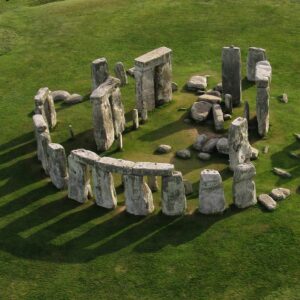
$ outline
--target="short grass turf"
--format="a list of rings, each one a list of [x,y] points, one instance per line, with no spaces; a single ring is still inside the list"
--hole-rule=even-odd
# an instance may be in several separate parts
[[[299,81],[300,59],[300,4],[297,0],[271,1],[129,0],[72,0],[60,1],[38,0],[9,0],[0,3],[0,126],[1,130],[0,141],[0,299],[300,299],[299,269],[300,221],[299,184],[300,168],[299,161],[288,156],[289,151],[298,151],[300,144],[293,136],[293,132],[300,131]],[[32,130],[33,97],[39,87],[46,86],[53,90],[64,89],[84,95],[86,102],[72,106],[56,105],[58,124],[52,135],[53,141],[64,144],[67,152],[78,147],[96,150],[92,134],[91,106],[88,100],[91,86],[90,63],[94,58],[107,57],[111,71],[115,62],[122,60],[129,69],[135,57],[162,45],[173,48],[173,72],[180,89],[174,96],[173,102],[151,113],[149,122],[136,131],[130,130],[130,112],[134,106],[134,82],[131,78],[122,93],[127,113],[128,129],[124,136],[125,152],[117,152],[114,145],[106,155],[134,160],[172,162],[194,186],[195,193],[188,197],[188,214],[178,218],[167,218],[160,213],[159,193],[155,193],[156,210],[154,214],[145,218],[131,217],[124,212],[124,198],[120,184],[120,178],[116,178],[119,208],[110,212],[95,206],[92,202],[80,205],[68,199],[65,191],[59,193],[43,173],[36,157],[36,147]],[[266,144],[270,146],[269,154],[262,154],[255,164],[257,168],[256,184],[258,193],[267,192],[276,185],[291,188],[293,196],[279,203],[279,209],[269,214],[258,206],[242,211],[232,207],[231,176],[226,158],[216,155],[211,162],[199,162],[194,151],[192,160],[182,161],[174,158],[174,152],[160,157],[153,152],[160,143],[172,144],[173,151],[191,146],[197,134],[213,128],[185,124],[183,120],[187,113],[177,109],[191,106],[196,96],[183,92],[182,87],[191,74],[210,74],[209,87],[220,81],[221,47],[233,44],[241,47],[244,75],[248,46],[265,47],[273,68],[271,90],[271,126],[269,136],[265,139],[252,138],[253,145],[261,151]],[[229,208],[222,216],[204,216],[196,213],[199,172],[204,168],[216,168],[222,173]],[[243,99],[250,102],[251,116],[255,118],[255,87],[243,80]],[[290,179],[280,179],[270,172],[275,166],[287,169],[294,176]],[[281,104],[277,97],[285,91],[289,96],[289,104]],[[69,140],[68,124],[72,124],[76,135],[75,141]],[[243,114],[240,108],[235,110],[234,117]]]

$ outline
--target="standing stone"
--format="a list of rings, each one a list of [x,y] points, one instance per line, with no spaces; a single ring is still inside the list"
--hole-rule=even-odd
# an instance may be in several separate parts
[[[249,124],[250,116],[250,111],[249,102],[247,101],[245,101],[244,106],[243,117],[246,119],[248,124]]]
[[[202,171],[200,176],[199,199],[199,211],[204,214],[214,214],[221,213],[225,210],[226,206],[224,190],[221,176],[218,171],[214,170],[207,170]]]
[[[233,196],[234,204],[239,208],[245,208],[257,204],[256,193],[256,187],[255,183],[253,179],[256,174],[255,166],[251,163],[243,163],[236,166],[234,170],[233,185]]]
[[[229,155],[230,169],[234,172],[235,167],[240,164],[245,162],[249,162],[251,157],[251,146],[248,140],[248,127],[247,120],[241,117],[237,117],[232,123],[229,129],[228,136],[229,151]]]
[[[208,77],[199,75],[195,75],[191,77],[186,84],[186,89],[190,91],[205,90],[207,87],[207,78]]]
[[[112,113],[113,123],[114,127],[115,137],[118,137],[125,129],[125,123],[126,125],[125,116],[124,107],[122,102],[120,88],[117,87],[113,92],[112,91],[111,97],[109,97]]]
[[[174,216],[180,215],[184,214],[187,206],[186,202],[185,191],[183,180],[181,172],[174,171],[172,176],[162,176],[162,211],[165,215]]]
[[[229,47],[223,47],[222,52],[222,86],[224,94],[230,94],[232,97],[233,106],[240,106],[242,96],[241,95],[241,55],[240,48],[232,46]]]
[[[147,179],[148,185],[151,191],[154,192],[158,191],[158,183],[157,176],[147,176]]]
[[[49,175],[49,163],[48,150],[48,146],[50,142],[51,144],[51,138],[50,133],[45,131],[45,132],[39,134],[38,137],[38,142],[40,145],[41,157],[40,161],[41,159],[42,166],[44,170],[46,175]]]
[[[49,169],[49,174],[52,182],[54,186],[58,189],[63,189],[67,188],[68,182],[67,160],[64,147],[62,145],[54,143],[49,143],[48,146]]]
[[[266,136],[269,130],[269,99],[270,97],[268,84],[268,80],[265,80],[263,84],[262,81],[257,81],[257,86],[256,107],[256,113],[257,117],[258,131],[259,135],[263,137]],[[267,87],[262,87],[262,86],[266,86]]]
[[[220,131],[224,129],[224,122],[223,113],[220,105],[218,104],[214,104],[213,107],[213,114],[215,129],[216,131]]]
[[[92,90],[96,89],[99,85],[103,83],[107,80],[109,76],[108,65],[106,58],[99,58],[95,60],[94,60],[91,65],[92,86]]]
[[[118,144],[118,148],[121,152],[123,149],[123,137],[121,133],[120,133],[118,137],[118,141],[117,139]]]
[[[232,114],[233,108],[232,100],[232,96],[229,94],[225,94],[224,99],[225,105],[225,109],[228,114]]]
[[[143,180],[143,176],[127,175],[123,175],[124,180],[125,198],[126,211],[131,214],[136,215],[142,215],[140,216],[146,215],[154,211],[154,207],[152,194],[150,189],[147,184]]]
[[[133,127],[135,130],[139,128],[139,120],[138,111],[137,109],[133,109],[132,114],[133,123]]]
[[[47,124],[45,120],[41,114],[35,114],[33,117],[34,132],[37,144],[37,154],[38,160],[42,160],[43,153],[41,152],[43,151],[40,139],[40,134],[45,132],[48,133],[49,133],[48,125]]]
[[[96,162],[94,166],[93,167],[92,172],[94,188],[95,201],[98,206],[103,207],[109,209],[114,209],[117,205],[117,201],[116,190],[115,190],[113,177],[111,173],[103,170],[100,165]]]
[[[148,119],[148,112],[146,108],[143,108],[141,112],[141,117],[142,123],[145,123]]]
[[[202,122],[206,120],[208,117],[212,108],[212,104],[204,101],[199,101],[201,102],[196,102],[192,105],[191,110],[191,117],[194,121],[198,122]]]
[[[121,87],[124,86],[128,83],[127,74],[126,76],[126,71],[122,62],[117,62],[115,66],[115,69],[114,69],[116,77],[119,79],[120,79],[121,83],[120,85]]]
[[[266,54],[265,49],[261,48],[254,47],[250,47],[248,51],[247,64],[247,77],[248,81],[255,81],[255,77],[256,67],[257,62],[261,61],[266,60]]]
[[[163,104],[171,101],[172,99],[172,68],[171,61],[168,61],[167,63],[160,65],[155,68],[155,81],[154,79],[155,85],[155,105],[158,106],[163,105]]]
[[[259,87],[266,87],[267,84],[268,82],[268,86],[271,82],[272,74],[272,68],[269,61],[265,60],[263,61],[261,61],[256,64],[255,78],[256,84]],[[259,84],[261,83],[262,85]],[[267,83],[265,82],[267,81]]]

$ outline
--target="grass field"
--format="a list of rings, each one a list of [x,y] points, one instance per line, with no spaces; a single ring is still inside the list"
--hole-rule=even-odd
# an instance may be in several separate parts
[[[223,0],[70,0],[60,1],[38,0],[3,0],[0,4],[0,165],[0,299],[281,299],[300,299],[300,198],[298,191],[300,172],[300,162],[288,156],[290,150],[299,152],[300,144],[292,135],[300,129],[300,75],[300,0],[233,1]],[[68,199],[65,191],[59,193],[43,173],[36,157],[36,147],[32,130],[33,96],[40,87],[47,86],[52,90],[63,89],[84,95],[87,101],[73,106],[56,105],[58,124],[52,135],[52,140],[65,146],[67,152],[80,147],[96,151],[92,134],[91,105],[88,100],[91,86],[90,63],[94,58],[107,57],[112,72],[115,62],[123,61],[127,68],[132,67],[134,58],[146,52],[163,45],[173,49],[173,75],[181,90],[174,95],[174,101],[150,114],[150,120],[137,131],[128,131],[124,137],[125,152],[116,152],[114,146],[107,154],[136,161],[172,162],[194,186],[195,193],[188,197],[188,214],[179,218],[169,218],[162,215],[159,208],[159,193],[154,194],[157,209],[153,215],[143,218],[129,216],[124,211],[124,199],[121,186],[117,187],[120,207],[113,212],[96,207],[92,202],[80,205]],[[194,151],[192,160],[182,161],[174,158],[174,153],[162,156],[154,155],[155,148],[161,143],[171,144],[174,151],[191,146],[197,133],[213,129],[208,126],[196,126],[183,123],[186,113],[177,109],[181,107],[190,107],[196,97],[181,89],[191,74],[209,74],[209,88],[221,80],[221,47],[232,44],[241,47],[244,76],[248,46],[265,47],[273,68],[271,91],[271,129],[267,139],[252,138],[253,145],[261,151],[266,144],[270,146],[269,154],[262,154],[255,164],[257,168],[256,184],[258,193],[267,192],[276,185],[291,188],[293,195],[279,204],[279,208],[273,213],[267,213],[258,206],[245,210],[237,210],[232,206],[231,177],[225,157],[217,156],[210,162],[199,162]],[[203,216],[196,212],[200,169],[205,167],[219,169],[223,177],[229,209],[221,216]],[[129,85],[121,89],[130,129],[130,112],[134,106],[134,81],[130,78]],[[243,99],[250,102],[251,116],[255,116],[255,87],[243,80]],[[273,166],[285,168],[294,176],[290,179],[280,179],[271,172]],[[289,94],[289,104],[281,104],[277,97],[284,92]],[[76,140],[69,140],[68,124],[72,124],[76,135]],[[240,108],[235,110],[234,117],[243,114]],[[115,178],[118,186],[121,179]]]

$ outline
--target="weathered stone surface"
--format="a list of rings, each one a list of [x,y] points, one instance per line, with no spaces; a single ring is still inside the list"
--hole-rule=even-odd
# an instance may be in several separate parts
[[[180,215],[184,214],[187,206],[186,202],[185,191],[183,180],[181,172],[176,171],[170,176],[166,176],[162,177],[162,212],[166,215],[173,216]]]
[[[80,203],[84,203],[88,198],[88,196],[92,194],[91,190],[90,179],[90,173],[91,171],[90,166],[78,160],[78,156],[73,153],[73,150],[68,157],[68,169],[69,173],[68,192],[68,198],[75,200]]]
[[[271,191],[270,195],[274,200],[278,201],[286,199],[291,193],[289,189],[283,188],[276,188]]]
[[[151,191],[147,184],[143,181],[143,177],[141,176],[128,175],[124,175],[124,185],[125,201],[126,211],[131,214],[143,216],[153,212],[154,208],[153,199]]]
[[[92,86],[93,91],[95,89],[99,86],[99,85],[103,83],[107,80],[109,76],[108,65],[106,58],[99,58],[95,60],[94,60],[91,65]]]
[[[248,140],[248,128],[247,119],[239,117],[233,121],[229,129],[228,137],[229,149],[229,154],[230,170],[234,170],[237,165],[246,162],[250,162],[251,152],[251,147]]]
[[[216,145],[217,151],[222,154],[228,155],[229,153],[229,145],[228,138],[227,138],[224,137],[219,139]]]
[[[46,132],[39,133],[36,135],[37,139],[38,149],[38,157],[42,164],[42,168],[44,169],[46,175],[50,174],[49,173],[49,165],[48,146],[50,142],[51,144],[51,137],[49,132],[45,131]]]
[[[258,159],[259,154],[259,150],[251,146],[251,160],[255,160]]]
[[[54,102],[60,101],[64,101],[68,99],[70,97],[70,93],[66,91],[62,90],[58,90],[56,91],[52,91],[51,94],[52,97]]]
[[[198,97],[198,101],[203,101],[213,104],[220,104],[222,100],[221,97],[213,95],[207,94],[208,93],[201,95]]]
[[[49,142],[47,151],[48,155],[49,165],[49,174],[52,182],[55,187],[59,189],[63,189],[67,188],[68,182],[67,160],[64,147],[62,145],[54,143],[50,143]]]
[[[114,72],[115,70],[115,74],[118,79],[120,79],[120,85],[121,87],[126,85],[128,82],[127,76],[126,73],[124,66],[122,62],[117,62],[115,65]]]
[[[124,107],[122,101],[120,88],[116,88],[112,93],[110,99],[109,97],[112,114],[114,129],[115,137],[117,137],[121,134],[122,134],[125,129],[125,123],[126,125]]]
[[[256,67],[255,75],[255,79],[257,87],[266,87],[267,82],[269,86],[272,76],[272,68],[269,62],[270,61],[265,60],[263,61],[261,61],[257,62]]]
[[[34,115],[33,116],[33,120],[34,128],[35,132],[40,133],[47,131],[49,131],[48,126],[45,120],[41,114],[36,114]]]
[[[71,152],[73,160],[74,160],[80,163],[92,166],[95,165],[95,164],[100,158],[97,154],[89,150],[83,149],[75,149],[77,150],[72,150]]]
[[[247,101],[245,101],[244,106],[243,117],[246,119],[248,124],[249,124],[250,116],[250,111],[249,102]]]
[[[154,73],[155,79],[155,93],[156,97],[155,101],[155,105],[158,106],[171,101],[172,99],[172,66],[170,60],[169,62],[162,65],[157,66]]]
[[[191,182],[185,179],[183,179],[183,182],[185,191],[185,195],[188,195],[193,194],[193,186]]]
[[[206,76],[195,75],[190,78],[186,84],[186,89],[191,91],[202,90],[206,89],[207,85],[207,80]]]
[[[193,143],[193,148],[198,151],[201,151],[205,143],[207,142],[208,138],[206,134],[201,134],[199,135],[198,135],[194,144]]]
[[[257,89],[256,104],[256,111],[258,128],[258,132],[260,136],[266,136],[269,130],[269,99],[270,97],[269,92],[269,88],[262,88],[258,87]]]
[[[79,103],[83,101],[83,96],[82,96],[79,94],[74,93],[64,100],[65,105],[66,104],[70,104],[70,105]]]
[[[221,213],[225,210],[226,206],[224,191],[221,176],[218,171],[206,169],[202,171],[200,176],[199,199],[199,211],[204,214],[214,214]]]
[[[248,81],[255,81],[256,66],[257,62],[266,60],[266,56],[265,49],[261,48],[254,47],[250,47],[248,51],[247,64],[247,77]]]
[[[291,178],[292,176],[289,172],[285,170],[280,168],[274,167],[273,170],[274,173],[279,176],[285,178]]]
[[[230,114],[225,114],[223,115],[224,121],[231,120],[232,119],[232,115]]]
[[[101,207],[107,208],[108,209],[112,209],[116,207],[117,205],[117,198],[116,191],[114,185],[114,181],[113,177],[111,173],[104,170],[103,171],[102,166],[97,163],[96,162],[92,169],[93,179],[93,187],[95,199],[96,204]]]
[[[242,95],[241,84],[241,55],[240,48],[232,46],[230,47],[223,47],[222,52],[222,85],[224,94],[229,94],[232,96],[232,100],[233,106],[239,106],[241,102]]]
[[[125,72],[128,74],[128,75],[134,78],[134,74],[135,68],[133,67],[129,69]]]
[[[224,128],[224,122],[223,113],[220,105],[218,104],[214,104],[212,109],[213,113],[214,122],[215,130],[218,131],[222,131]]]
[[[205,92],[207,93],[204,94],[208,95],[211,95],[216,97],[221,98],[222,95],[221,92],[220,92],[216,90],[211,89]]]
[[[132,113],[133,127],[134,129],[138,129],[139,127],[139,120],[138,111],[137,109],[133,109]]]
[[[266,209],[272,211],[276,209],[277,205],[276,201],[273,200],[269,195],[265,194],[260,194],[258,198],[258,202],[262,204]]]
[[[181,149],[183,150],[179,150],[176,152],[176,156],[179,158],[184,159],[189,159],[191,158],[191,154],[190,150],[186,149]]]
[[[146,176],[170,176],[174,170],[174,166],[173,164],[163,163],[143,162],[139,162],[135,163],[132,169],[132,173],[133,175]]]
[[[37,144],[37,156],[39,161],[43,161],[45,158],[44,149],[42,145],[42,141],[44,138],[39,134],[45,133],[49,140],[50,143],[51,139],[49,131],[48,126],[44,118],[41,114],[35,114],[33,117],[34,131],[35,137]]]
[[[194,121],[199,122],[205,121],[209,115],[210,112],[212,108],[212,104],[209,103],[204,101],[199,101],[201,102],[196,102],[192,105],[191,112],[191,117]]]
[[[160,144],[156,150],[156,153],[163,154],[165,154],[171,152],[172,148],[170,145],[162,144],[161,145]]]
[[[158,191],[159,188],[158,183],[157,176],[147,176],[147,182],[149,187],[152,192],[154,192]]]
[[[256,174],[255,166],[251,163],[243,163],[236,166],[234,170],[233,183],[233,196],[234,204],[239,208],[245,208],[257,204],[256,193],[256,188],[255,183],[253,179]]]
[[[101,158],[97,163],[104,171],[121,174],[124,175],[128,175],[132,174],[132,168],[134,167],[135,163],[131,161],[113,158],[111,157],[101,157]]]
[[[206,142],[202,148],[202,152],[211,153],[215,151],[217,143],[219,139],[219,138],[215,137],[217,138],[211,138]]]
[[[232,114],[233,109],[232,96],[229,94],[225,94],[224,99],[225,107],[225,111],[230,114]]]
[[[284,103],[288,103],[288,95],[285,93],[283,93],[280,97],[280,101]]]
[[[200,160],[207,161],[211,159],[211,155],[209,153],[201,152],[198,154],[198,157]]]
[[[172,92],[178,91],[178,84],[174,82],[172,82]]]
[[[221,93],[222,94],[223,93],[222,82],[221,82],[217,84],[213,89]]]
[[[148,119],[148,112],[146,108],[143,108],[141,112],[141,121],[143,125]]]

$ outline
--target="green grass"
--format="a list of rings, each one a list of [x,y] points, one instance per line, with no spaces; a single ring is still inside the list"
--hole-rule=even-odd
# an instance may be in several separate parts
[[[299,104],[300,84],[299,69],[300,1],[267,1],[133,0],[69,0],[63,1],[11,0],[0,3],[0,129],[0,299],[283,299],[300,299],[300,256],[300,209],[298,189],[300,172],[300,162],[288,156],[288,151],[300,149],[292,134],[300,130],[300,108]],[[194,151],[192,160],[182,162],[174,157],[174,153],[162,156],[154,155],[155,147],[161,143],[172,144],[174,151],[191,145],[197,133],[213,128],[183,124],[186,112],[176,110],[180,107],[189,107],[195,99],[194,95],[180,91],[174,94],[174,101],[150,114],[149,122],[136,131],[128,131],[124,137],[125,151],[120,153],[113,147],[107,154],[137,161],[141,160],[172,162],[194,185],[195,193],[188,198],[188,214],[179,218],[169,218],[162,215],[159,208],[159,193],[155,193],[156,210],[154,214],[145,218],[131,217],[124,212],[124,200],[122,189],[117,186],[120,209],[110,212],[95,206],[92,202],[80,205],[68,199],[65,191],[59,193],[43,173],[36,157],[36,147],[32,131],[33,96],[40,87],[47,86],[53,90],[62,89],[88,96],[90,92],[90,62],[97,57],[107,56],[111,71],[116,61],[123,61],[128,68],[132,66],[134,58],[157,47],[164,45],[173,49],[173,79],[182,87],[191,74],[210,74],[209,87],[220,81],[221,67],[221,47],[232,44],[241,47],[244,76],[248,46],[265,47],[273,68],[271,90],[271,128],[268,138],[260,140],[253,136],[253,145],[262,151],[264,145],[270,145],[270,151],[255,162],[257,169],[256,181],[258,193],[267,192],[276,185],[291,188],[293,195],[281,203],[274,213],[267,213],[258,206],[242,211],[232,207],[231,177],[226,159],[218,155],[212,162],[199,162]],[[52,135],[53,141],[63,144],[67,151],[79,147],[96,150],[92,134],[91,106],[88,100],[70,108],[57,103],[58,124]],[[221,216],[204,216],[196,213],[199,173],[204,167],[219,169],[223,177],[229,209]],[[122,91],[126,112],[131,111],[134,106],[134,81],[130,79],[129,84]],[[251,116],[255,117],[255,87],[244,82],[243,98],[250,102]],[[285,168],[292,173],[293,179],[280,179],[270,172],[273,166]],[[285,91],[289,96],[289,103],[284,105],[276,98]],[[76,135],[75,141],[69,141],[68,124],[72,124]],[[234,117],[242,114],[242,108],[235,110]],[[126,116],[130,128],[130,113]]]

